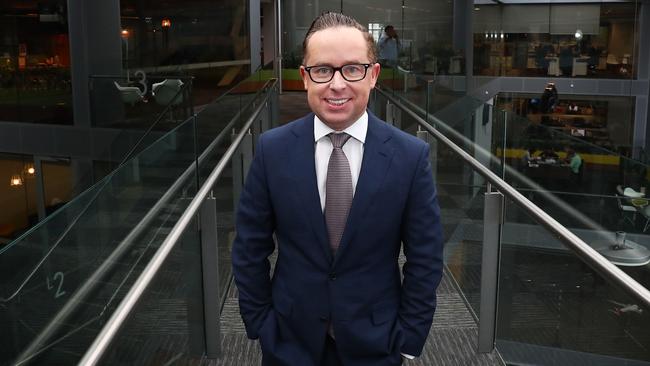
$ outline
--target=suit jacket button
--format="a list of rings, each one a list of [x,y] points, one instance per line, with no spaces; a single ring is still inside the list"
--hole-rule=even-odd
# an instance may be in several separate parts
[[[329,279],[333,281],[336,280],[336,273],[330,273],[329,275]]]

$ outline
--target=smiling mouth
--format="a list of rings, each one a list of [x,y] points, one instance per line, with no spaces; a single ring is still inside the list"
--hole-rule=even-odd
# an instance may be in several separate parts
[[[325,99],[328,104],[335,106],[340,106],[344,104],[350,100],[350,98],[341,98],[335,99],[331,98],[327,98]]]

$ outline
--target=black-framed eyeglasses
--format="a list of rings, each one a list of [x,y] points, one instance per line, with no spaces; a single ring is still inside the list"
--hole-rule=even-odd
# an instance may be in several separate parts
[[[364,79],[367,73],[368,68],[375,63],[369,63],[365,64],[349,64],[338,67],[334,67],[325,65],[309,66],[304,67],[312,81],[316,83],[326,83],[332,80],[335,72],[339,71],[342,77],[349,82],[356,82]]]

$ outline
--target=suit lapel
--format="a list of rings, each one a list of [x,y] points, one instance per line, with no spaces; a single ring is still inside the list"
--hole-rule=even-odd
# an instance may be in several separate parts
[[[328,236],[324,217],[321,206],[317,183],[315,167],[315,148],[313,122],[315,114],[311,113],[300,122],[295,125],[292,131],[296,137],[296,141],[291,152],[292,162],[291,166],[296,182],[296,188],[299,199],[299,203],[311,223],[313,229],[319,241],[319,245],[323,250],[328,261],[331,262],[332,258],[332,254],[328,242]]]
[[[359,224],[364,216],[367,209],[376,193],[383,183],[386,174],[390,165],[394,151],[387,142],[390,140],[391,132],[387,125],[368,111],[368,129],[364,146],[364,151],[361,170],[355,191],[354,197],[347,221],[344,233],[334,259],[334,265],[345,251],[352,241],[357,231]]]

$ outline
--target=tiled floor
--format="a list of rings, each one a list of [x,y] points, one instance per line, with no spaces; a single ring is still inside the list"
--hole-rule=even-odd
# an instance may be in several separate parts
[[[496,352],[488,354],[479,354],[475,352],[478,333],[477,325],[454,286],[446,275],[438,290],[438,306],[433,321],[433,325],[421,356],[407,365],[429,366],[436,365],[504,365]],[[246,366],[259,365],[261,360],[260,348],[257,342],[247,339],[239,313],[236,294],[234,290],[229,293],[222,316],[221,323],[223,339],[221,343],[223,354],[218,360],[206,360],[205,365],[215,366],[238,365]]]

